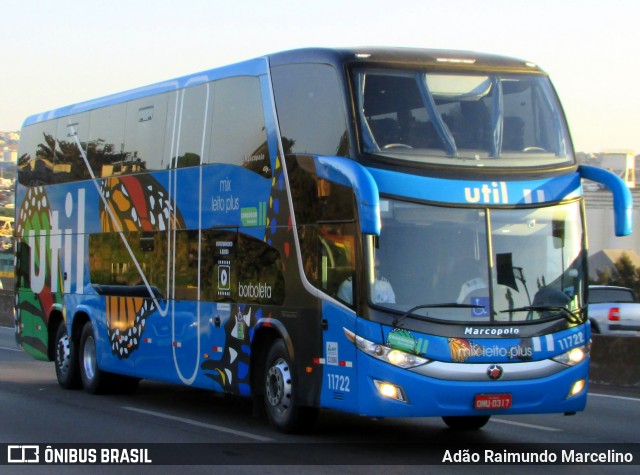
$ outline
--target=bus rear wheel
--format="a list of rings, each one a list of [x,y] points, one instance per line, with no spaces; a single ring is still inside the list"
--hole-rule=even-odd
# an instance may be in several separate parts
[[[318,414],[318,408],[304,407],[297,404],[296,396],[295,376],[291,360],[283,340],[278,338],[272,345],[267,355],[264,376],[264,403],[268,419],[275,428],[284,433],[299,433],[310,429],[314,424]]]
[[[57,380],[60,386],[66,389],[76,389],[82,387],[78,361],[78,354],[75,343],[71,339],[68,334],[65,322],[63,320],[58,326],[56,333],[55,367]]]
[[[479,429],[483,427],[489,422],[490,416],[448,416],[442,417],[443,420],[448,427],[455,430],[475,430]]]

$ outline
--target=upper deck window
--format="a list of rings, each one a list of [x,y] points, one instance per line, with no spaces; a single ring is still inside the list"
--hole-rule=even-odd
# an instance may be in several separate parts
[[[570,143],[563,115],[547,77],[540,74],[516,74],[429,72],[417,72],[382,69],[361,69],[354,76],[361,132],[361,151],[398,160],[447,165],[497,167],[531,167],[567,164],[573,161]]]

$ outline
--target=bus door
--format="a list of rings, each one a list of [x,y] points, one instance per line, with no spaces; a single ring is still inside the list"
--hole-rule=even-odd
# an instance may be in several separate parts
[[[210,138],[208,134],[211,112],[211,83],[196,80],[197,84],[187,86],[176,93],[171,150],[171,164],[168,187],[171,206],[175,216],[179,213],[182,217],[182,222],[174,218],[167,223],[169,300],[170,306],[167,317],[171,319],[173,363],[179,379],[185,384],[193,384],[199,369],[199,356],[201,352],[202,319],[200,266],[202,254],[202,233],[201,228],[203,208],[202,195],[202,158],[209,149]]]
[[[333,298],[321,300],[320,318],[323,331],[323,379],[321,401],[323,407],[332,407],[347,411],[356,409],[357,399],[355,370],[356,348],[347,338],[347,333],[356,331],[356,314],[354,310],[357,303],[359,278],[357,256],[356,221],[345,221],[321,222],[318,226],[319,286],[325,294]]]
[[[362,167],[351,160],[339,157],[309,156],[287,156],[287,168],[293,201],[305,281],[309,291],[319,296],[318,322],[313,322],[322,329],[321,347],[314,350],[319,352],[315,359],[322,365],[321,406],[355,411],[357,403],[355,371],[356,347],[346,335],[355,333],[357,322],[357,309],[366,302],[366,297],[358,290],[364,288],[359,279],[364,276],[360,234],[379,234],[380,228],[378,188],[371,175]]]

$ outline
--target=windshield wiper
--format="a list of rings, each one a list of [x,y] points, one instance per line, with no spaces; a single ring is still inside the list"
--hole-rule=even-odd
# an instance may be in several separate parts
[[[417,319],[422,320],[430,320],[429,317],[418,315],[413,315],[413,312],[420,309],[431,308],[471,308],[469,309],[486,308],[480,305],[460,304],[453,302],[452,303],[430,304],[419,305],[414,307],[410,309],[402,315],[393,320],[392,324],[394,327],[403,320],[408,317]]]
[[[500,313],[507,313],[523,311],[535,311],[539,312],[548,311],[556,311],[562,313],[569,322],[578,324],[580,323],[584,323],[584,319],[577,314],[573,312],[565,307],[559,306],[527,306],[521,307],[500,311]],[[581,312],[584,308],[580,308],[577,312]]]

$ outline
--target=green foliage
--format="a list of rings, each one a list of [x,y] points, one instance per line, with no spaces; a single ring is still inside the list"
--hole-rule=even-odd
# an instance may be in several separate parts
[[[597,271],[597,278],[591,282],[592,284],[605,285],[611,285],[627,287],[633,289],[636,295],[640,295],[640,268],[636,267],[627,253],[623,253],[621,257],[615,262],[613,267],[606,268],[602,271]]]

